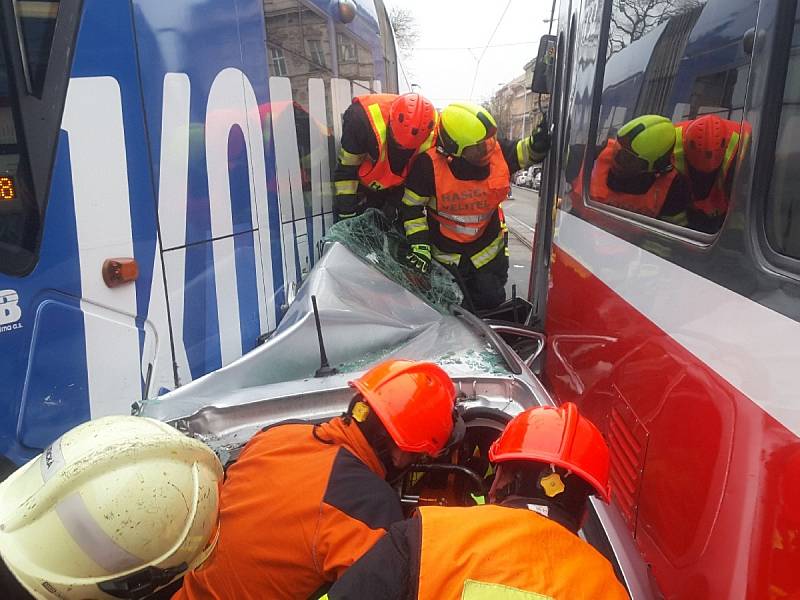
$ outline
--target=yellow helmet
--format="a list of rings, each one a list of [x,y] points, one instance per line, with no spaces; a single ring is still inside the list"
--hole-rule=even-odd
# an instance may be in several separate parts
[[[441,111],[438,129],[438,146],[445,154],[460,157],[465,147],[473,146],[496,135],[497,125],[491,114],[484,108],[478,105],[458,101],[447,106]]]
[[[222,465],[210,448],[161,422],[143,417],[115,416],[87,422],[71,430],[0,484],[0,554],[11,572],[34,597],[44,599],[141,598],[165,586],[206,559],[215,545],[218,522],[218,489],[223,477]]]
[[[676,129],[670,119],[659,115],[642,115],[624,124],[617,133],[617,140],[622,148],[627,151],[620,154],[616,160],[627,166],[629,171],[644,172],[662,172],[671,168],[673,150],[676,140]]]

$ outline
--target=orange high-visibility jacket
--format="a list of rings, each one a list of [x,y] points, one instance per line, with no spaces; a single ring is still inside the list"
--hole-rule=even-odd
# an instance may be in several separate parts
[[[617,579],[610,564],[597,550],[560,524],[531,510],[494,505],[465,508],[425,507],[419,510],[421,521],[421,547],[418,594],[419,600],[465,600],[492,597],[505,587],[530,593],[530,598],[560,600],[590,599],[623,600],[629,597]]]
[[[185,576],[182,588],[172,600],[238,600],[307,598],[326,584],[335,580],[379,539],[391,523],[403,518],[398,496],[384,480],[385,472],[383,466],[355,423],[346,424],[340,417],[316,427],[310,424],[285,424],[270,428],[256,435],[246,446],[236,463],[230,467],[221,491],[220,534],[217,546],[209,559],[199,568]]]
[[[436,196],[428,206],[428,215],[439,223],[441,234],[460,243],[468,243],[477,239],[482,235],[499,205],[508,196],[510,174],[508,166],[499,144],[495,144],[490,156],[490,172],[488,178],[478,181],[457,179],[452,173],[447,158],[435,150],[429,150],[428,154],[432,161],[435,181]]]
[[[608,187],[608,176],[611,170],[614,156],[619,149],[619,144],[616,139],[609,139],[605,147],[596,158],[592,171],[590,183],[590,197],[596,201],[651,217],[657,218],[667,198],[671,186],[678,173],[672,170],[657,176],[652,186],[643,194],[634,194],[615,191]],[[573,187],[581,193],[583,171]]]
[[[364,109],[378,144],[378,159],[374,163],[368,156],[361,164],[358,171],[360,182],[374,191],[403,185],[408,175],[415,156],[431,148],[435,140],[435,132],[433,132],[418,150],[411,157],[399,175],[391,170],[388,152],[387,132],[391,105],[398,96],[391,94],[369,94],[356,97],[353,101],[359,103]]]

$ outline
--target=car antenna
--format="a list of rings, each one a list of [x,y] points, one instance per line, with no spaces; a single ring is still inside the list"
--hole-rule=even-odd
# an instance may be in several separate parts
[[[516,325],[518,322],[517,309],[517,305],[516,298],[517,300],[516,288],[516,284],[512,284],[512,301],[513,317],[513,321]]]
[[[324,346],[322,332],[316,300],[316,296],[312,294],[311,298],[314,315],[317,334],[319,344],[321,365],[319,369],[317,369],[314,375],[316,377],[326,377],[338,373],[338,370],[334,367],[330,367],[328,361]]]

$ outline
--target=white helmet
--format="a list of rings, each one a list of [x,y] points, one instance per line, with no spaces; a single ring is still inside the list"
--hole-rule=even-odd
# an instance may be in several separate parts
[[[205,561],[216,543],[218,528],[218,489],[224,475],[221,464],[211,449],[159,421],[141,417],[116,416],[90,421],[71,430],[0,484],[0,554],[15,577],[38,599],[143,598]]]

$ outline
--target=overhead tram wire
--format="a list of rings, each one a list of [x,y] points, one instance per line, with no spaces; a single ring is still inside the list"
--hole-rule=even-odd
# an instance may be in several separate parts
[[[469,97],[471,102],[473,98],[474,89],[478,74],[480,63],[496,32],[501,24],[510,5],[512,0],[508,0],[508,1],[489,38],[480,55],[477,60],[475,67],[474,75]]]
[[[484,47],[478,46],[469,46],[471,47],[462,46],[460,47],[418,47],[413,49],[416,51],[443,51],[466,50],[471,50],[484,48]],[[486,48],[496,48],[529,45],[535,45],[539,43],[535,41],[529,41],[527,42],[520,42],[496,44],[491,44],[485,47]]]
[[[398,65],[408,88],[411,92],[413,89],[408,78],[402,63],[398,58],[397,63]]]

